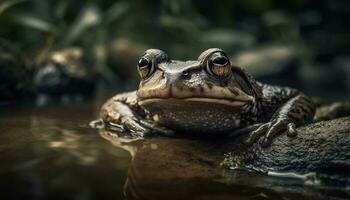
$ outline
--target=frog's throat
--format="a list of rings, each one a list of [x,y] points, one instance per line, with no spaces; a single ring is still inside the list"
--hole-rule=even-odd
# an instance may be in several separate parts
[[[183,101],[183,103],[190,102],[209,103],[216,104],[220,104],[233,107],[242,107],[252,103],[253,102],[242,101],[234,100],[222,99],[202,97],[190,97],[188,98],[150,98],[139,100],[138,103],[141,106],[159,102],[167,101],[169,102],[174,101],[179,102]]]

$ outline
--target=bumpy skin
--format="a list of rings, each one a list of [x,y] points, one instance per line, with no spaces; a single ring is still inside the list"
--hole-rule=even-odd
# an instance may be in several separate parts
[[[297,90],[291,88],[285,87],[272,86],[266,84],[258,83],[258,84],[262,91],[257,104],[258,109],[254,114],[258,116],[256,121],[251,122],[252,124],[262,122],[263,124],[253,131],[251,133],[247,140],[247,143],[251,143],[255,140],[261,135],[266,133],[263,144],[268,145],[271,141],[274,136],[282,131],[288,130],[286,131],[290,136],[294,136],[296,133],[295,126],[304,124],[312,120],[315,112],[315,107],[311,100],[302,93]]]
[[[255,81],[252,77],[241,68],[233,66],[227,61],[230,71],[229,78],[212,77],[211,73],[205,74],[205,63],[212,62],[218,57],[220,58],[225,57],[224,52],[219,49],[210,49],[204,52],[199,56],[198,61],[173,61],[169,59],[165,53],[159,50],[150,49],[144,55],[158,65],[154,73],[141,80],[140,88],[136,91],[116,95],[104,104],[101,110],[101,118],[108,125],[121,128],[130,131],[135,135],[142,136],[152,133],[171,135],[177,130],[172,130],[167,127],[168,123],[158,123],[158,116],[153,114],[140,102],[149,96],[166,99],[176,99],[181,101],[186,97],[203,97],[204,99],[214,95],[215,99],[229,99],[230,103],[235,102],[231,99],[237,99],[237,102],[244,102],[244,105],[240,107],[240,114],[232,116],[225,113],[218,113],[216,107],[210,108],[207,103],[201,108],[211,110],[216,114],[217,118],[234,118],[235,125],[232,126],[232,130],[224,130],[234,137],[238,134],[249,132],[246,142],[248,144],[252,144],[260,137],[264,137],[262,145],[268,146],[276,135],[287,130],[288,135],[292,136],[296,135],[295,126],[300,125],[312,120],[315,111],[315,107],[308,97],[299,91],[291,88],[285,87],[272,86]],[[218,74],[227,72],[223,65],[217,70]],[[220,132],[220,125],[215,129]],[[188,123],[188,120],[183,120],[182,123]],[[198,118],[203,118],[203,116],[198,116]],[[182,116],[176,116],[181,119]],[[188,104],[184,100],[184,104]],[[167,109],[166,105],[163,109]]]

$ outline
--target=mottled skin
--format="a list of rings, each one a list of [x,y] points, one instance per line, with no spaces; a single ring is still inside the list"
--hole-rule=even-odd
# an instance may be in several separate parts
[[[151,133],[170,135],[178,133],[226,134],[232,136],[248,132],[246,143],[251,144],[263,135],[263,145],[269,145],[274,137],[278,134],[285,131],[291,136],[296,134],[295,127],[313,119],[315,108],[313,104],[302,92],[291,88],[267,85],[256,81],[240,67],[232,65],[225,53],[220,49],[213,48],[205,51],[194,61],[180,61],[172,60],[163,51],[155,49],[148,49],[138,62],[138,69],[141,79],[138,90],[114,96],[103,105],[101,111],[101,119],[110,127],[118,127],[129,131],[133,134],[140,136]]]

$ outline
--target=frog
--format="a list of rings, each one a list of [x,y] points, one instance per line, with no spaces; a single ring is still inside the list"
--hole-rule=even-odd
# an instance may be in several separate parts
[[[278,86],[262,83],[254,79],[244,68],[233,64],[226,52],[218,48],[211,48],[202,52],[196,60],[172,60],[164,51],[157,49],[147,49],[139,60],[136,68],[140,78],[140,82],[137,90],[117,94],[103,104],[100,111],[100,120],[107,128],[128,131],[132,136],[143,137],[154,135],[175,136],[179,135],[192,136],[236,137],[243,134],[245,138],[244,143],[250,145],[259,140],[261,145],[266,147],[270,145],[275,137],[283,133],[291,137],[298,135],[296,127],[312,121],[315,111],[315,106],[311,99],[299,90],[285,86]]]

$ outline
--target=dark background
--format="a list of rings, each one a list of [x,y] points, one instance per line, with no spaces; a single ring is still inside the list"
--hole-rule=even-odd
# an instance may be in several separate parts
[[[319,97],[330,101],[348,99],[350,89],[350,27],[348,22],[350,18],[350,1],[304,0],[234,0],[211,1],[195,0],[191,1],[183,0],[162,1],[158,0],[81,1],[61,0],[8,0],[0,3],[0,102],[6,105],[10,103],[36,102],[40,105],[49,102],[69,102],[103,95],[108,96],[121,91],[135,89],[138,81],[136,66],[138,59],[146,48],[156,48],[164,50],[173,59],[196,59],[201,52],[208,48],[215,47],[224,49],[232,59],[231,63],[245,67],[257,79],[264,82],[295,87],[312,96]],[[70,52],[73,46],[81,54],[73,60],[63,52]],[[54,54],[63,55],[67,61],[61,63],[52,58]]]

